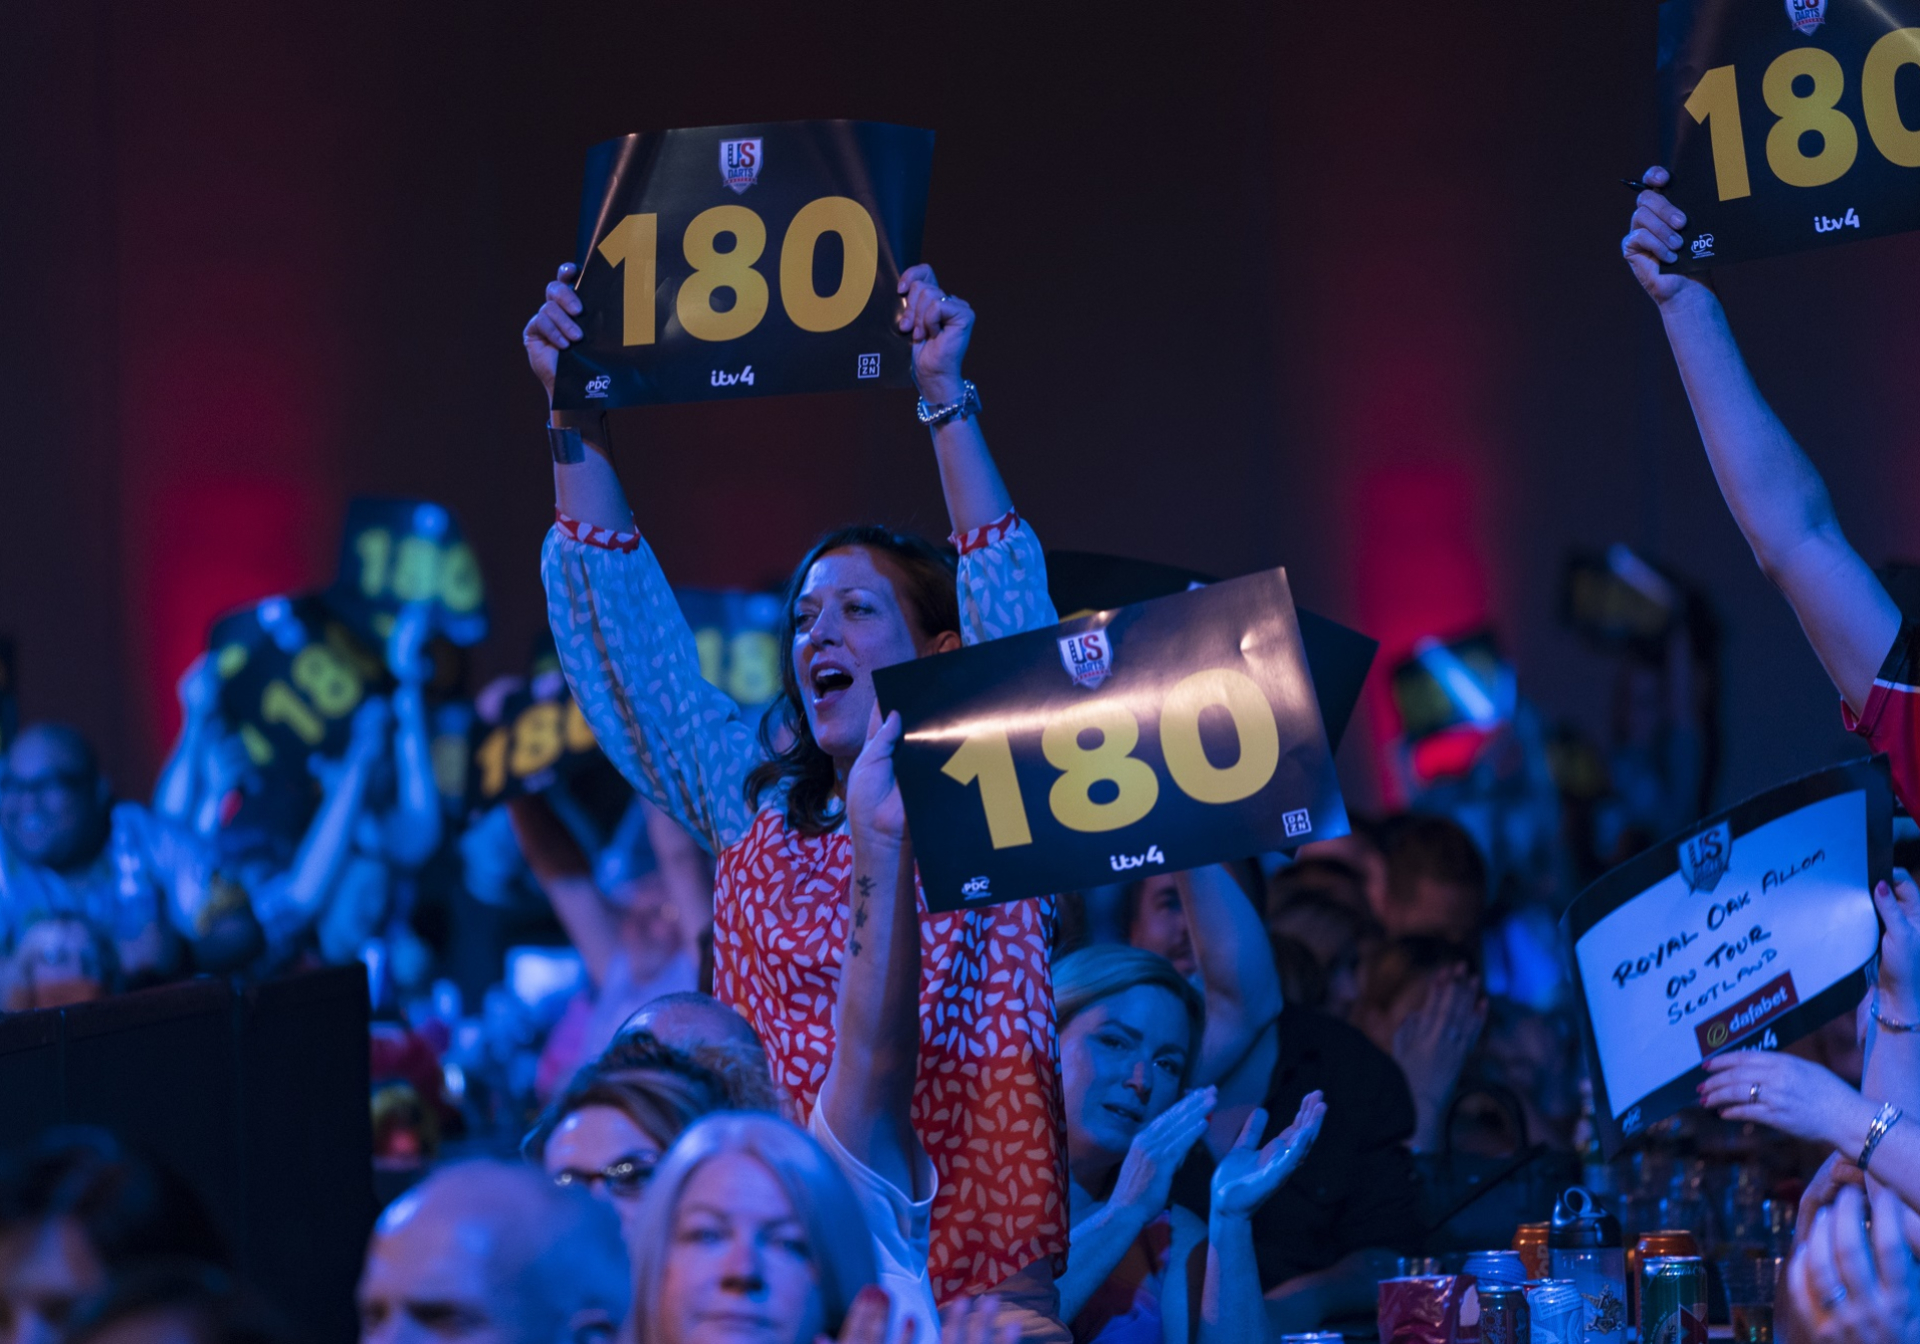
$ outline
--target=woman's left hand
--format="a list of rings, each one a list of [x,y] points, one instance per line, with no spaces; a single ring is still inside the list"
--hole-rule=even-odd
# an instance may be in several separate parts
[[[931,267],[922,263],[911,268],[900,277],[897,292],[903,296],[903,311],[898,321],[899,329],[912,337],[914,378],[921,395],[931,406],[957,402],[962,394],[962,365],[976,318],[970,305],[942,291]]]
[[[893,753],[903,730],[898,712],[881,717],[877,703],[871,714],[866,743],[847,776],[846,814],[857,843],[867,837],[895,844],[903,843],[906,832],[906,815],[894,772]]]
[[[1815,1344],[1920,1344],[1920,1267],[1916,1263],[1910,1245],[1920,1229],[1920,1219],[1889,1190],[1880,1187],[1873,1195],[1871,1233],[1864,1217],[1868,1204],[1856,1187],[1841,1189],[1831,1207],[1820,1209],[1804,1246],[1791,1259],[1786,1273],[1789,1317],[1803,1325]]]
[[[1233,1148],[1217,1164],[1212,1183],[1212,1213],[1217,1216],[1247,1220],[1268,1200],[1306,1155],[1317,1136],[1327,1110],[1320,1092],[1316,1090],[1303,1099],[1294,1122],[1263,1147],[1255,1147],[1268,1118],[1264,1109],[1256,1109],[1249,1117]]]
[[[1000,1299],[996,1295],[989,1294],[976,1298],[960,1298],[952,1300],[941,1312],[941,1344],[1017,1344],[1021,1336],[1019,1319],[1010,1314],[1003,1322]]]
[[[1699,1087],[1700,1104],[1716,1111],[1725,1119],[1762,1123],[1798,1138],[1827,1144],[1843,1152],[1858,1152],[1877,1108],[1829,1070],[1798,1057],[1774,1051],[1740,1050],[1712,1058],[1704,1065],[1710,1077]]]

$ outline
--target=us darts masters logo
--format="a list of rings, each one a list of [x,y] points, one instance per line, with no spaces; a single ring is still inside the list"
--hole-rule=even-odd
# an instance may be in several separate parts
[[[1711,893],[1727,872],[1731,856],[1730,823],[1723,821],[1718,825],[1698,833],[1680,843],[1678,851],[1679,869],[1692,893]]]
[[[1811,34],[1825,22],[1828,0],[1785,0],[1786,11],[1792,26],[1803,36]]]
[[[720,141],[719,148],[720,169],[724,184],[738,194],[743,194],[756,183],[763,160],[763,139],[755,138]]]
[[[1105,631],[1095,630],[1060,638],[1058,642],[1062,663],[1076,686],[1088,689],[1096,688],[1113,674],[1113,660],[1111,647]]]

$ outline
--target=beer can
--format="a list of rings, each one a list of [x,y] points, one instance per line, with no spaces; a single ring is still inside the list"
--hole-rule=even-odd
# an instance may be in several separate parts
[[[1519,1284],[1496,1281],[1483,1281],[1478,1286],[1481,1344],[1531,1344],[1531,1329],[1529,1309],[1524,1287]]]
[[[1640,1279],[1640,1344],[1703,1344],[1707,1336],[1708,1275],[1704,1259],[1696,1255],[1652,1256],[1643,1258]]]
[[[1661,1229],[1642,1233],[1627,1251],[1627,1305],[1629,1320],[1639,1321],[1638,1289],[1642,1265],[1647,1258],[1666,1256],[1699,1256],[1700,1249],[1693,1232],[1683,1229]]]
[[[1550,1266],[1548,1241],[1551,1224],[1547,1222],[1518,1224],[1511,1249],[1520,1255],[1529,1279],[1542,1279],[1548,1276]]]

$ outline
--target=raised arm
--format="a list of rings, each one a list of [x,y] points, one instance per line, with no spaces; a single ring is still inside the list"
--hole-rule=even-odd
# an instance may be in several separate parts
[[[252,893],[256,916],[275,954],[284,953],[298,935],[317,917],[337,883],[351,853],[354,827],[361,811],[372,766],[384,747],[391,714],[383,698],[369,697],[355,713],[348,749],[326,782],[323,797],[289,869],[269,879]]]
[[[965,397],[962,365],[976,319],[971,305],[942,291],[930,265],[913,266],[901,276],[898,289],[904,300],[901,329],[912,337],[914,379],[930,411],[957,405],[960,409],[930,429],[953,533],[961,536],[999,520],[1012,510],[1012,502],[983,436],[977,407],[962,404]]]
[[[581,437],[578,446],[568,439],[554,451],[555,504],[561,513],[594,527],[620,532],[634,529],[634,517],[618,475],[611,462],[604,421],[550,411],[549,425],[558,430],[575,429]],[[573,288],[578,268],[569,262],[559,268],[556,279],[546,286],[545,301],[523,332],[523,343],[536,376],[541,380],[551,404],[559,352],[584,334],[574,320],[584,308]]]
[[[182,727],[175,745],[162,767],[154,788],[153,809],[157,815],[184,826],[194,826],[204,786],[203,760],[211,745],[220,689],[220,675],[207,654],[196,657],[179,679],[178,694],[182,711]]]
[[[920,925],[912,858],[902,802],[895,782],[892,756],[902,728],[896,713],[872,728],[866,746],[849,773],[847,808],[853,846],[853,876],[846,947],[838,989],[835,1049],[817,1104],[837,1141],[852,1157],[900,1191],[912,1191],[925,1160],[909,1119],[919,1052]]]
[[[639,791],[687,828],[715,855],[746,833],[755,812],[744,794],[744,779],[760,758],[753,732],[732,700],[702,679],[694,638],[649,547],[638,533],[618,476],[608,458],[604,420],[553,412],[550,425],[571,424],[578,432],[552,435],[558,520],[543,549],[542,573],[558,655],[571,690],[603,751]],[[569,284],[574,267],[565,265],[522,335],[530,364],[551,398],[558,354],[582,334],[574,320],[582,305]]]
[[[1208,1227],[1208,1254],[1196,1344],[1264,1344],[1268,1337],[1268,1308],[1262,1294],[1250,1220],[1298,1166],[1319,1133],[1327,1109],[1318,1091],[1304,1097],[1293,1121],[1265,1146],[1258,1146],[1268,1118],[1264,1109],[1256,1109],[1249,1117],[1233,1149],[1222,1158],[1213,1176]]]
[[[546,799],[536,795],[523,795],[507,802],[509,821],[527,864],[579,954],[595,988],[604,985],[619,936],[616,922],[593,878],[590,860]]]
[[[1822,478],[1762,396],[1744,362],[1717,297],[1707,286],[1686,276],[1661,273],[1660,262],[1675,262],[1685,215],[1656,190],[1642,191],[1622,250],[1634,274],[1657,304],[1718,484],[1760,567],[1786,596],[1830,678],[1856,715],[1864,711],[1869,691],[1902,625],[1897,607],[1842,533]],[[1644,181],[1659,189],[1670,180],[1664,168],[1647,171]]]
[[[1178,874],[1177,881],[1204,987],[1207,1025],[1192,1082],[1201,1086],[1223,1081],[1279,1018],[1284,1000],[1267,933],[1252,904],[1225,866],[1215,865]],[[1237,1099],[1222,1095],[1221,1109],[1229,1111]],[[1268,1079],[1257,1079],[1262,1096]]]
[[[423,687],[431,668],[424,646],[430,630],[430,605],[416,602],[402,610],[389,639],[388,662],[399,683],[392,696],[396,807],[384,826],[387,856],[402,868],[416,869],[432,857],[441,842],[443,811],[431,760],[431,747]]]

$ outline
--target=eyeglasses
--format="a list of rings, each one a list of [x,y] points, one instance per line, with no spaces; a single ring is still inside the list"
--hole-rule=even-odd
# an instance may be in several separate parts
[[[631,1154],[620,1158],[599,1171],[564,1168],[554,1175],[555,1184],[562,1187],[582,1185],[591,1191],[597,1183],[604,1183],[609,1194],[617,1198],[630,1199],[639,1195],[652,1175],[658,1160],[656,1156]]]
[[[29,778],[0,774],[0,795],[30,797],[43,804],[67,794],[79,793],[88,785],[87,777],[76,773],[55,773]]]

